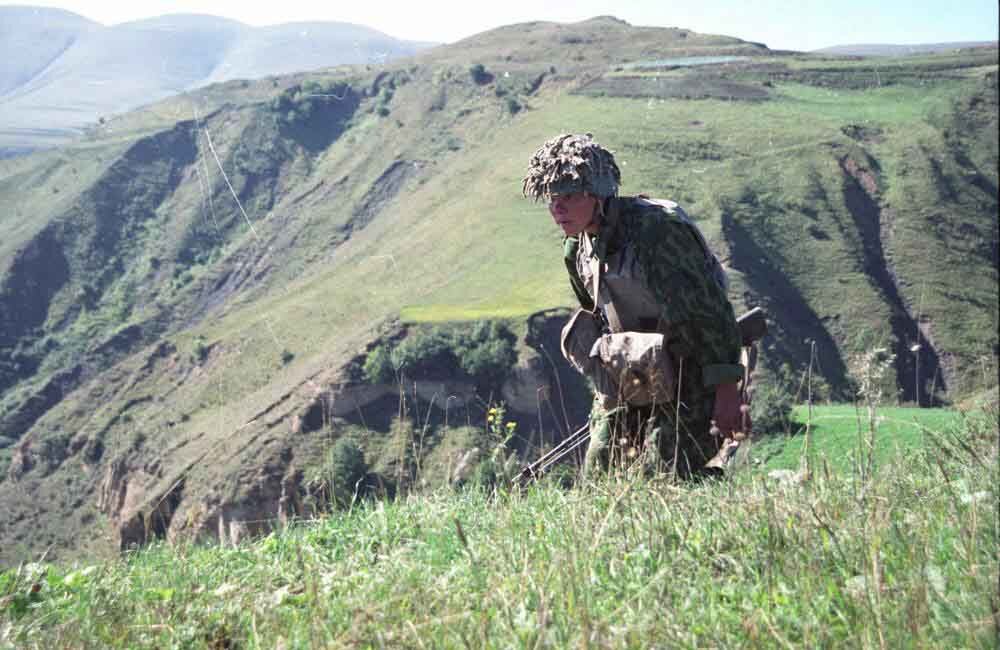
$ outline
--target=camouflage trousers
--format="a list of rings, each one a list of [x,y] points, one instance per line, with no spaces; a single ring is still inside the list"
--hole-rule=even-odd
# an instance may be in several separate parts
[[[706,469],[705,464],[717,455],[722,441],[710,433],[714,401],[714,390],[699,389],[682,399],[679,410],[676,402],[646,406],[634,406],[623,404],[609,408],[600,394],[595,399],[590,416],[590,439],[585,461],[585,473],[590,476],[599,471],[613,467],[639,466],[646,474],[675,473],[682,478],[716,474],[719,470]]]

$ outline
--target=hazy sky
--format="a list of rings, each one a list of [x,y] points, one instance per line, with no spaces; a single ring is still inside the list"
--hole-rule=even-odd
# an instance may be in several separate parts
[[[68,0],[42,3],[66,9],[107,25],[171,13],[202,13],[232,18],[254,26],[297,21],[326,20],[359,23],[403,39],[451,42],[497,26],[533,20],[573,22],[599,15],[614,15],[635,25],[676,26],[706,33],[724,34],[764,43],[773,48],[810,50],[837,44],[872,43],[912,44],[934,42],[991,40],[998,39],[998,0],[687,0],[578,0],[557,2],[549,0],[502,0],[485,3],[462,0],[327,0],[323,3],[298,0],[258,3],[242,0],[130,0]],[[0,5],[26,3],[0,1]]]

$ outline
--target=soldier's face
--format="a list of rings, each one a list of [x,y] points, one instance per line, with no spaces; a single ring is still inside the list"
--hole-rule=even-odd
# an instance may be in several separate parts
[[[595,217],[598,202],[597,198],[585,192],[576,192],[567,194],[555,194],[549,195],[548,205],[549,211],[557,225],[562,228],[567,236],[577,235],[584,231],[596,233],[599,226]]]

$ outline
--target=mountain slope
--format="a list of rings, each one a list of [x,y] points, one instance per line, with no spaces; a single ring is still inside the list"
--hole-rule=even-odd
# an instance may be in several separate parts
[[[41,73],[80,38],[89,32],[100,28],[99,24],[67,11],[43,7],[14,7],[0,7],[0,96],[12,91]]]
[[[623,191],[675,198],[693,215],[732,269],[732,299],[739,310],[762,303],[773,318],[763,357],[770,372],[786,364],[797,377],[812,365],[814,390],[821,398],[850,396],[853,355],[878,344],[899,353],[920,342],[921,356],[900,354],[889,393],[926,404],[975,391],[991,380],[996,361],[997,52],[904,60],[874,76],[865,65],[773,53],[733,39],[663,31],[658,50],[654,31],[603,18],[574,25],[518,26],[482,35],[490,43],[500,36],[514,49],[495,51],[472,40],[431,51],[411,61],[371,69],[351,68],[201,89],[109,121],[104,131],[66,149],[0,163],[0,415],[4,562],[46,547],[103,553],[159,537],[239,538],[277,518],[309,513],[331,442],[347,438],[363,447],[374,482],[403,489],[413,462],[443,482],[483,442],[476,431],[490,402],[506,401],[524,447],[564,435],[587,407],[585,391],[553,356],[560,311],[573,303],[559,255],[561,240],[543,208],[519,197],[525,160],[541,141],[561,131],[588,131],[616,152],[625,177]],[[372,381],[364,371],[369,352],[418,339],[429,323],[460,323],[483,318],[505,320],[517,333],[518,362],[504,382],[478,386],[462,373],[404,374],[397,385]],[[742,59],[698,67],[677,66],[692,42],[709,42]],[[611,59],[576,59],[574,47],[588,38],[593,52],[618,52]],[[563,45],[515,36],[536,29],[561,33]],[[625,69],[622,63],[641,52],[646,66]]]
[[[62,142],[102,118],[206,84],[238,78],[257,78],[342,64],[377,63],[416,52],[423,45],[402,41],[362,26],[340,23],[302,23],[253,28],[232,20],[204,15],[178,14],[104,27],[71,14],[40,9],[0,7],[0,47],[9,50],[17,64],[4,63],[11,70],[0,69],[0,148],[21,149]],[[32,47],[23,47],[26,38],[32,38]]]
[[[237,42],[228,47],[223,57],[217,61],[211,75],[200,81],[198,85],[234,79],[248,79],[313,70],[334,65],[367,63],[382,64],[392,59],[410,55],[427,45],[405,42],[364,26],[342,23],[302,22],[243,30]]]

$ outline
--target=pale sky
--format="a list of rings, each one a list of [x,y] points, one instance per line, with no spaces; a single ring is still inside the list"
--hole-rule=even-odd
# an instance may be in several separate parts
[[[838,44],[876,43],[909,44],[938,42],[998,40],[998,1],[994,0],[690,0],[681,3],[675,0],[502,0],[485,3],[462,0],[328,0],[321,2],[294,0],[260,3],[243,0],[71,0],[40,3],[65,9],[106,25],[173,13],[199,13],[227,17],[255,26],[301,21],[339,21],[363,24],[398,38],[423,41],[450,42],[502,25],[535,20],[573,22],[601,15],[613,15],[636,25],[683,27],[705,33],[722,34],[764,43],[773,49],[811,50]],[[0,5],[25,3],[0,1]]]

